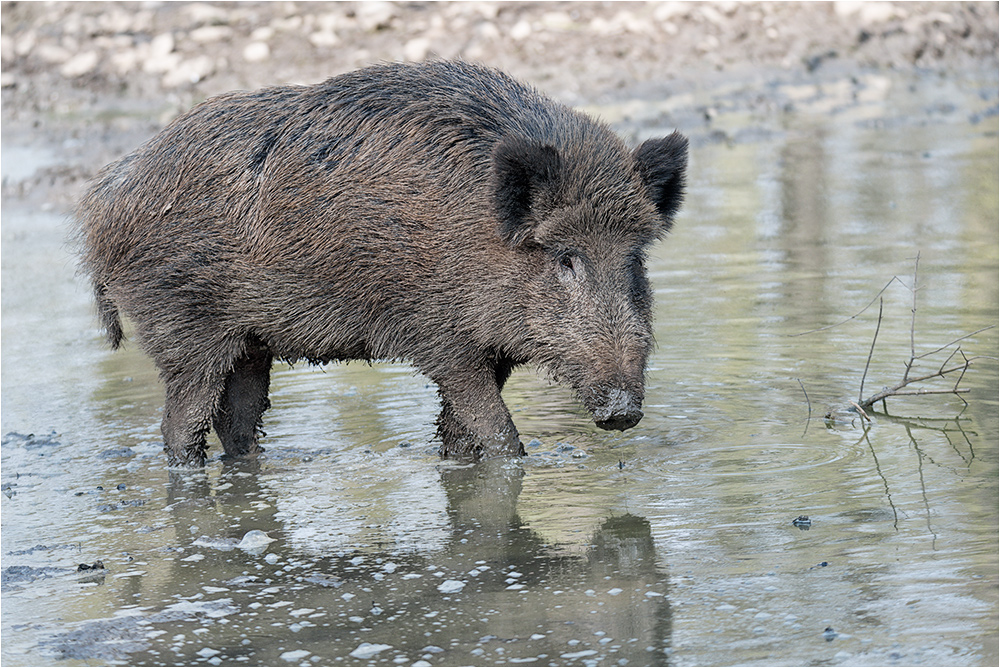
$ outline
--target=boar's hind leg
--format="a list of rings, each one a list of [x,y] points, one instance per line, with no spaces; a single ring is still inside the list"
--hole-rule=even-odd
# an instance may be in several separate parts
[[[482,370],[454,369],[445,376],[433,378],[438,385],[442,404],[442,410],[437,421],[438,435],[442,441],[440,452],[443,457],[466,457],[519,456],[525,453],[508,410],[501,397],[500,391],[511,370],[511,365],[502,363],[498,368]]]
[[[168,457],[168,467],[197,468],[204,466],[206,457],[206,435],[210,427],[213,408],[221,391],[222,379],[215,380],[196,370],[163,373],[166,390],[164,413],[161,428],[165,443],[164,448]]]
[[[224,389],[213,417],[213,424],[228,457],[240,457],[257,454],[264,451],[257,442],[262,433],[262,415],[270,406],[268,395],[269,381],[272,356],[267,347],[258,341],[248,341],[244,355],[235,362],[232,372],[226,377]]]

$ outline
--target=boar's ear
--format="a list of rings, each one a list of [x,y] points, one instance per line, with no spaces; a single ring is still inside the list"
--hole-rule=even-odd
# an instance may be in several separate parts
[[[687,162],[688,140],[676,131],[667,137],[647,140],[635,149],[634,156],[638,169],[648,194],[662,217],[665,231],[670,229],[673,217],[679,208],[683,198]]]
[[[501,140],[493,150],[493,201],[500,225],[500,235],[510,246],[516,246],[530,239],[533,232],[532,220],[539,220],[531,215],[533,210],[553,201],[558,188],[561,160],[557,148],[527,139],[515,137],[508,137]]]

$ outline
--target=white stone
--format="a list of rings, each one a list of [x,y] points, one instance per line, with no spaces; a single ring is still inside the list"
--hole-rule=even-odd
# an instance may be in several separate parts
[[[270,48],[266,42],[258,41],[248,43],[243,50],[243,57],[248,62],[261,62],[267,60],[270,56]]]
[[[181,62],[165,73],[161,84],[168,89],[188,83],[196,83],[203,79],[214,71],[214,62],[208,55],[201,55]]]
[[[266,533],[260,530],[249,530],[243,537],[237,547],[244,549],[249,549],[261,547],[275,541],[275,539],[270,538]]]
[[[201,27],[191,31],[188,36],[194,41],[201,43],[208,43],[226,40],[231,37],[233,32],[231,28],[227,26],[211,25]]]
[[[356,7],[356,18],[360,27],[364,30],[369,31],[373,31],[387,25],[395,15],[395,6],[390,2],[378,0],[370,1],[359,3]]]
[[[99,57],[97,51],[88,51],[77,54],[64,63],[60,69],[60,73],[67,78],[74,78],[85,74],[93,70],[98,63]]]
[[[422,37],[418,37],[408,41],[404,47],[404,56],[406,60],[414,62],[423,61],[427,56],[429,52],[431,44],[429,39]]]
[[[511,28],[509,33],[510,38],[520,41],[530,36],[533,31],[531,24],[525,20],[521,20]]]
[[[386,650],[391,649],[392,645],[380,644],[375,644],[363,642],[354,650],[349,655],[358,659],[365,660],[369,659]]]
[[[283,652],[279,657],[281,659],[288,662],[295,662],[305,658],[312,653],[308,650],[296,650],[292,651]]]
[[[465,583],[457,580],[446,580],[437,587],[440,592],[446,594],[459,592],[465,587]]]

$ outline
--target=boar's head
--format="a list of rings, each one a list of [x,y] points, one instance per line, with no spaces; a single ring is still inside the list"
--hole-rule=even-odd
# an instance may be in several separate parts
[[[682,200],[687,156],[687,139],[676,132],[665,138],[647,140],[631,153],[618,142],[594,141],[593,136],[559,145],[521,138],[502,139],[493,151],[493,194],[502,240],[515,254],[511,269],[521,289],[509,301],[518,341],[518,357],[546,368],[555,379],[573,387],[599,427],[617,430],[632,428],[642,417],[645,366],[652,347],[652,294],[645,270],[645,249],[668,231]]]

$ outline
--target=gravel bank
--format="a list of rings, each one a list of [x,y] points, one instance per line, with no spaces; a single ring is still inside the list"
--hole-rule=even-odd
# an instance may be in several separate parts
[[[571,105],[606,104],[617,99],[658,96],[763,76],[812,78],[850,75],[861,70],[917,71],[932,76],[997,72],[998,3],[870,2],[812,3],[569,3],[464,2],[460,3],[345,2],[149,3],[6,2],[2,4],[2,115],[4,144],[56,147],[60,164],[47,166],[31,182],[4,180],[4,198],[46,193],[62,208],[74,197],[80,182],[102,164],[127,151],[196,102],[223,91],[283,83],[309,83],[377,61],[459,57],[497,66]]]

